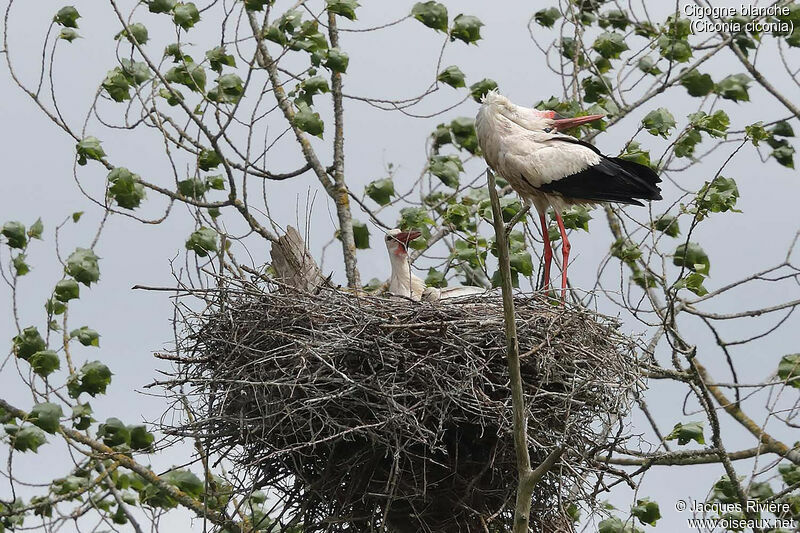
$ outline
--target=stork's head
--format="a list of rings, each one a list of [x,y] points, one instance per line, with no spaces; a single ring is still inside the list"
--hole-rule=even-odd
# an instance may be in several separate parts
[[[530,131],[552,134],[572,128],[603,118],[605,115],[591,115],[567,118],[560,117],[553,111],[548,110],[542,111],[535,109],[518,106],[502,95],[495,89],[486,93],[482,100],[482,107],[494,115],[499,115],[521,127]]]
[[[402,257],[407,256],[407,248],[409,242],[421,236],[421,232],[413,230],[411,231],[402,231],[397,228],[387,231],[385,239],[387,248],[390,254]]]

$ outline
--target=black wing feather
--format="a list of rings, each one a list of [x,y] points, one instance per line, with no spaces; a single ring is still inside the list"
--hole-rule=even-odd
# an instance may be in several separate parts
[[[554,192],[570,198],[592,201],[603,201],[643,206],[639,200],[661,200],[661,192],[657,184],[662,181],[650,167],[622,159],[604,156],[597,148],[590,144],[571,137],[554,137],[554,141],[569,142],[587,147],[602,157],[600,162],[579,172],[540,186],[539,189],[545,192]]]

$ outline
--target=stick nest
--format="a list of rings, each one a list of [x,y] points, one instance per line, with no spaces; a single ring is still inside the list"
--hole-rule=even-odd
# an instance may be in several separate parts
[[[229,460],[251,490],[263,488],[279,499],[286,515],[303,522],[305,532],[342,531],[448,532],[511,531],[517,477],[502,301],[499,296],[473,297],[431,304],[390,297],[360,297],[327,288],[316,294],[287,290],[257,291],[251,287],[217,293],[213,304],[203,312],[183,319],[186,331],[179,343],[177,380],[193,400],[194,417],[177,431],[200,438],[209,451]],[[536,486],[533,497],[532,527],[537,531],[570,530],[566,507],[587,500],[604,467],[593,458],[611,446],[610,424],[628,411],[631,395],[640,382],[632,341],[619,333],[617,322],[584,309],[555,307],[540,298],[516,298],[516,316],[528,418],[528,442],[533,468],[560,445],[566,450],[556,467]]]

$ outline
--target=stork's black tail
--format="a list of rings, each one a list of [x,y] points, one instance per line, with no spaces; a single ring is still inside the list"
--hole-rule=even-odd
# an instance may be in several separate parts
[[[600,162],[577,173],[541,186],[541,190],[547,192],[557,192],[569,198],[591,201],[620,203],[643,206],[644,204],[637,200],[658,200],[662,199],[660,189],[657,184],[661,182],[659,176],[648,166],[618,158],[603,157]]]

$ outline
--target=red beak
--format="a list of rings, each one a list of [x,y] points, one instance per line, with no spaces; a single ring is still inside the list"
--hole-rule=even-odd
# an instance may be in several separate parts
[[[553,120],[553,125],[557,130],[562,131],[577,127],[603,118],[606,116],[602,114],[597,114],[595,115],[591,115],[567,118]]]
[[[396,240],[405,248],[406,248],[409,242],[420,237],[423,234],[419,231],[413,230],[411,231],[401,232],[397,234],[392,237]]]

